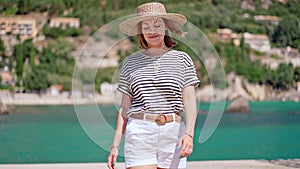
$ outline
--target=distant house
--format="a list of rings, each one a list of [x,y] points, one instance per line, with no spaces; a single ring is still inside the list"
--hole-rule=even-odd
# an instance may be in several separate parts
[[[64,29],[68,27],[77,28],[79,28],[80,24],[80,19],[78,18],[63,18],[57,17],[59,18],[51,18],[49,26],[52,27],[59,27]]]
[[[33,38],[37,36],[38,32],[37,26],[36,19],[30,17],[24,16],[14,16],[6,17],[0,16],[0,35],[8,35],[6,34],[20,35],[20,37],[22,40],[30,38]]]
[[[258,22],[264,22],[271,23],[275,25],[277,25],[281,22],[280,21],[279,17],[275,16],[265,15],[256,15],[255,17],[254,15],[254,20]]]
[[[288,2],[288,0],[278,0],[279,2],[284,4]]]
[[[234,32],[230,29],[226,28],[222,29],[217,29],[217,33],[219,36],[223,41],[227,41],[233,39],[239,38],[239,35],[235,33],[232,33]]]
[[[289,46],[287,46],[287,47],[282,49],[282,54],[286,56],[295,56],[293,57],[299,56],[299,50],[295,48],[293,48]]]
[[[217,29],[217,32],[221,39],[224,40],[230,40],[231,39],[232,31],[231,29],[225,28],[223,29]]]
[[[53,85],[51,86],[50,87],[50,95],[52,96],[56,96],[60,94],[63,90],[63,86],[61,85]]]
[[[245,33],[243,34],[244,38],[244,42],[250,46],[250,48],[261,52],[267,52],[271,50],[271,47],[269,39],[267,35],[259,34],[255,34]]]
[[[12,85],[13,81],[13,76],[7,71],[2,71],[1,73],[0,71],[1,81],[1,85],[5,86],[10,85]]]
[[[117,86],[117,84],[112,84],[105,82],[103,82],[100,86],[101,94],[105,95],[109,95],[113,94],[116,90]]]

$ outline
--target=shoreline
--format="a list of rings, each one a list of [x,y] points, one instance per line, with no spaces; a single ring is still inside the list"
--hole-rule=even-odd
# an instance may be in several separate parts
[[[225,160],[205,161],[188,161],[186,169],[242,169],[291,169],[300,167],[300,159],[292,159],[288,160],[276,160],[272,161],[264,160]],[[106,163],[56,163],[52,164],[0,164],[0,169],[66,169],[70,168],[75,169],[103,169],[107,168]],[[125,164],[120,162],[116,164],[117,168],[125,168]]]
[[[121,99],[120,95],[103,95],[99,94],[91,95],[87,95],[84,97],[80,97],[80,98],[76,96],[74,100],[73,100],[72,96],[67,95],[69,94],[64,93],[54,96],[52,96],[48,94],[44,94],[40,95],[32,93],[17,93],[13,96],[7,91],[0,91],[0,100],[4,104],[8,106],[29,105],[79,105],[98,104],[103,105],[120,104],[119,102]],[[272,101],[277,102],[296,102],[291,100],[286,100],[272,99],[274,100],[249,101],[252,102],[268,102]],[[205,100],[199,99],[197,100],[201,102],[206,102]],[[210,102],[219,102],[217,101],[213,101],[213,100]]]
[[[63,93],[58,95],[52,96],[48,94],[44,94],[40,95],[32,93],[17,93],[13,96],[7,91],[0,91],[0,99],[2,103],[8,106],[23,105],[72,105],[77,104],[75,105],[96,104],[112,104],[117,103],[112,96],[96,94],[94,95],[88,95],[85,97],[74,97],[75,99],[71,96],[70,97],[67,93]],[[117,99],[115,100],[119,100],[121,99]]]

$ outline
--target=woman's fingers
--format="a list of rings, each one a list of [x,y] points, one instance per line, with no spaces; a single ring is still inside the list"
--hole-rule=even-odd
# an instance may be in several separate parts
[[[117,156],[115,154],[113,157],[113,163],[112,166],[113,164],[113,169],[116,169]]]
[[[108,157],[107,166],[109,169],[113,169],[112,166],[112,158],[111,153]]]
[[[110,169],[116,169],[116,167],[117,155],[115,154],[110,153],[109,158],[108,156],[107,167]]]
[[[192,153],[193,149],[193,139],[192,139],[188,137],[184,137],[183,136],[182,141],[180,156],[182,157],[186,157],[190,155]]]

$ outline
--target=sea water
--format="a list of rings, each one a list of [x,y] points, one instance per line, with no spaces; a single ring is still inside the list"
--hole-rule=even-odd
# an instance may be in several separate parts
[[[117,107],[113,105],[98,105],[104,119],[109,123],[97,125],[103,125],[101,129],[95,129],[94,133],[100,136],[96,138],[104,144],[100,146],[82,127],[75,112],[74,107],[70,105],[62,106],[14,106],[12,114],[0,116],[0,163],[66,163],[89,162],[106,162],[108,151],[106,150],[110,145],[113,134],[109,129],[106,132],[107,124],[114,128],[117,114]],[[300,103],[292,102],[250,102],[251,113],[247,114],[228,114],[224,113],[218,127],[210,138],[205,142],[201,144],[197,141],[207,115],[205,114],[199,114],[197,119],[195,133],[194,152],[189,158],[190,161],[199,160],[216,160],[239,159],[281,159],[300,158]],[[203,110],[208,110],[211,104],[207,103],[201,103],[199,107]],[[91,105],[85,105],[87,113]],[[124,161],[121,154],[118,161]]]

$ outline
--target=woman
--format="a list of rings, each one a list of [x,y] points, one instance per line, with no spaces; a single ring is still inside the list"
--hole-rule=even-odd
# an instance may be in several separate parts
[[[132,18],[125,21],[120,24],[120,31],[131,36],[137,35],[140,45],[143,50],[126,58],[121,68],[119,84],[117,90],[122,93],[122,99],[117,121],[116,130],[110,153],[108,157],[108,168],[115,169],[116,160],[118,155],[119,145],[121,141],[123,134],[125,134],[124,152],[125,156],[125,164],[127,169],[135,169],[182,168],[186,168],[186,157],[192,153],[193,149],[193,143],[194,129],[196,117],[196,109],[195,88],[199,83],[193,63],[189,56],[186,53],[170,49],[177,44],[169,37],[169,31],[183,36],[183,32],[178,28],[186,22],[186,18],[182,15],[178,14],[166,13],[164,6],[160,3],[148,3],[137,7],[137,17]],[[181,115],[185,113],[185,125]]]

